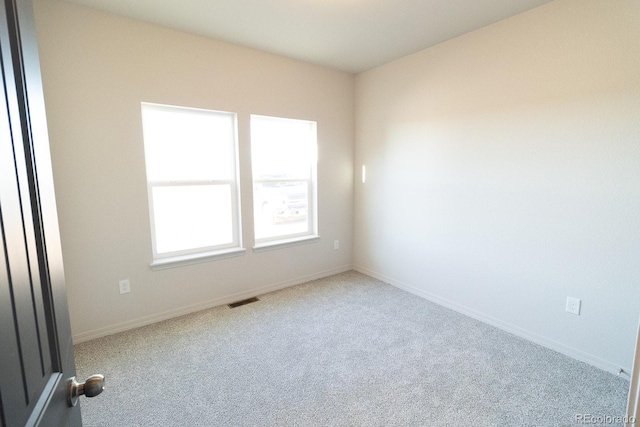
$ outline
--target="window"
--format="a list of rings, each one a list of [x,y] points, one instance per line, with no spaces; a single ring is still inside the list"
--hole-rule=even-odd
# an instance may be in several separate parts
[[[254,222],[256,247],[267,246],[288,241],[317,237],[316,192],[316,156],[317,149],[316,122],[251,115],[251,149],[253,180]]]
[[[212,256],[233,252],[241,247],[238,201],[236,115],[232,113],[154,104],[142,103],[142,117],[154,264],[158,265],[205,255]]]

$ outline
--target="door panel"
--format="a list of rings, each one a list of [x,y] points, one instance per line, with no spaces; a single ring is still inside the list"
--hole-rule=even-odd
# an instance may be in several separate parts
[[[0,111],[0,233],[2,240],[0,247],[0,417],[3,426],[44,425],[48,426],[81,425],[79,406],[70,408],[67,402],[67,379],[75,375],[71,334],[68,313],[47,132],[31,0],[4,0],[0,13],[0,52],[2,76]]]

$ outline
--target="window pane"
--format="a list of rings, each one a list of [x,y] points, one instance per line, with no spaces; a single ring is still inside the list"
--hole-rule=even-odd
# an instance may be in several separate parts
[[[231,185],[199,185],[197,186],[183,186],[153,187],[152,191],[157,254],[229,244],[233,243],[232,196],[232,190]]]
[[[236,115],[232,113],[146,103],[141,103],[147,178],[150,201],[150,211],[154,248],[154,259],[239,247],[241,240],[240,236],[236,160],[237,143],[236,134]]]
[[[295,178],[310,179],[311,165],[315,157],[315,123],[306,121],[274,118],[258,116],[252,116],[251,123],[252,166],[255,180],[264,179]]]
[[[235,118],[234,114],[175,107],[143,104],[142,114],[147,165],[147,177],[149,181],[212,180],[233,180],[234,169],[233,154],[235,140]]]
[[[251,115],[251,141],[254,202],[254,226],[256,243],[262,243],[309,235],[316,233],[315,197],[316,189],[315,175],[316,153],[316,122],[309,121]]]
[[[309,232],[308,215],[308,187],[307,182],[271,182],[267,183],[254,183],[255,239],[262,239],[285,235],[300,234]]]

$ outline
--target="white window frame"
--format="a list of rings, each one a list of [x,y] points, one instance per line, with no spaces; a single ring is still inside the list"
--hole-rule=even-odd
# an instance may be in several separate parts
[[[317,152],[317,122],[309,120],[304,120],[280,117],[257,115],[250,115],[250,125],[254,118],[278,121],[299,122],[303,122],[312,126],[315,137],[315,142],[308,176],[304,177],[287,178],[267,179],[256,178],[252,167],[252,199],[255,204],[255,188],[256,184],[274,183],[289,183],[306,182],[308,200],[307,201],[307,230],[303,232],[260,238],[254,237],[255,244],[253,248],[256,252],[316,241],[320,238],[318,231],[317,198],[318,189],[317,170],[318,157]],[[254,226],[256,222],[254,205],[254,211],[252,215]],[[252,145],[252,159],[254,154]],[[252,135],[252,143],[253,145],[253,133]]]
[[[141,108],[143,112],[145,108],[166,111],[191,111],[201,114],[208,114],[232,117],[233,123],[233,146],[231,152],[234,159],[230,159],[232,164],[232,179],[203,180],[185,179],[159,181],[147,179],[147,184],[153,260],[151,264],[152,269],[162,269],[208,261],[214,259],[225,258],[244,254],[245,250],[242,246],[242,239],[240,209],[240,197],[238,150],[237,113],[178,106],[141,102]],[[154,188],[165,187],[198,186],[220,185],[229,186],[231,197],[232,242],[225,244],[208,246],[168,252],[158,253],[157,248],[153,193]],[[147,169],[147,154],[145,148],[145,165]]]

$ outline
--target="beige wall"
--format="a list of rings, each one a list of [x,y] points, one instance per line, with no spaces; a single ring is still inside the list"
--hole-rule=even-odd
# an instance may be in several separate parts
[[[611,371],[631,366],[640,302],[640,24],[640,2],[628,0],[559,0],[359,75],[356,81],[356,171],[366,163],[368,182],[355,184],[354,264],[361,271],[542,344]],[[566,296],[582,298],[582,314],[578,317],[565,312]]]
[[[35,10],[68,292],[73,332],[76,342],[198,309],[349,269],[351,265],[354,79],[352,75],[55,1],[36,0]],[[152,258],[140,110],[141,101],[238,112],[244,240],[246,256],[153,272],[148,268]],[[249,137],[248,121],[250,113],[318,121],[319,157],[319,242],[253,254]],[[118,279],[130,278],[132,293],[119,295]],[[333,240],[340,240],[340,250],[333,250]]]

